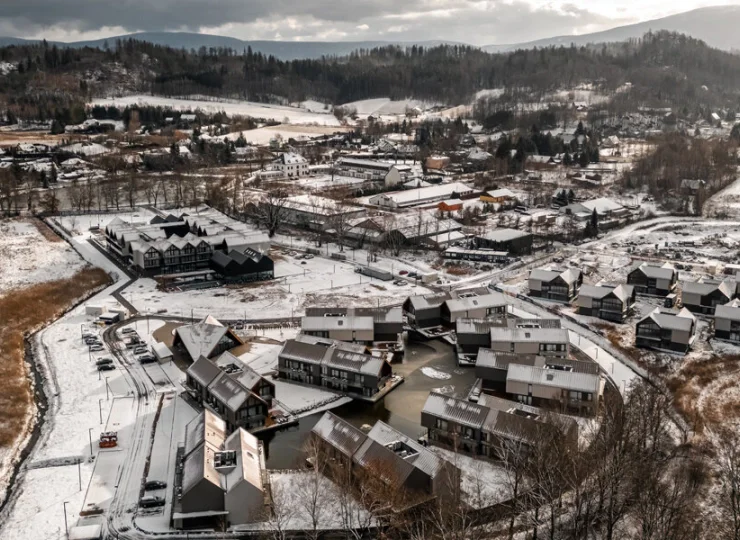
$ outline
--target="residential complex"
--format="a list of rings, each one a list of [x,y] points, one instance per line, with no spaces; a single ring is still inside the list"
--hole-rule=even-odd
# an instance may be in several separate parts
[[[688,352],[695,338],[696,326],[696,317],[687,309],[683,307],[680,311],[657,307],[651,313],[636,323],[636,338],[635,343],[637,347],[651,348],[683,353]]]
[[[529,296],[566,303],[570,303],[578,296],[583,280],[581,269],[569,268],[565,270],[555,269],[538,269],[530,271],[529,282]]]
[[[580,315],[596,317],[606,320],[621,323],[632,313],[636,299],[635,287],[631,285],[605,286],[582,285],[576,303]]]

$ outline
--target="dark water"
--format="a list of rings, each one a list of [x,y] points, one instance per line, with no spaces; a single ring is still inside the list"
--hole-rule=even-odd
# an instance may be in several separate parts
[[[372,426],[378,420],[382,420],[411,438],[417,438],[423,432],[420,423],[421,411],[430,391],[435,389],[460,397],[466,396],[475,379],[473,368],[461,368],[456,365],[454,352],[452,346],[440,341],[434,341],[426,343],[410,343],[407,347],[406,356],[401,364],[394,364],[394,371],[405,376],[405,382],[388,394],[382,402],[374,404],[367,403],[355,400],[331,411],[360,429],[365,424]],[[298,424],[277,432],[267,433],[261,436],[265,447],[267,467],[271,469],[284,469],[299,466],[303,460],[301,449],[307,436],[323,413],[317,413],[300,419]],[[443,380],[430,377],[420,369],[424,367],[432,368],[436,371],[450,375],[449,379]]]

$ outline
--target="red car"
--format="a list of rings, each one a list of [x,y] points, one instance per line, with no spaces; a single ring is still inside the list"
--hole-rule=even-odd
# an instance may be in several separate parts
[[[401,276],[407,275],[409,271],[403,270],[398,273]]]

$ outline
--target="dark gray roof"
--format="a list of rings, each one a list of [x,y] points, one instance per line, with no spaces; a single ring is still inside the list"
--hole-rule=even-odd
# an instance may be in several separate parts
[[[204,356],[200,356],[187,370],[187,374],[190,376],[202,385],[207,387],[221,372],[220,368],[213,362]]]
[[[536,365],[539,358],[539,363],[544,364],[544,359],[535,355],[524,355],[508,352],[500,352],[494,351],[488,348],[480,348],[478,354],[476,361],[476,367],[481,367],[495,369],[507,370],[510,364],[515,363],[526,365]]]
[[[475,296],[446,300],[446,306],[451,313],[462,312],[470,310],[503,306],[507,305],[506,297],[502,294],[497,292],[491,292],[487,295]]]
[[[440,307],[443,303],[451,298],[450,293],[445,292],[441,293],[435,293],[419,296],[411,296],[408,300],[414,308],[416,310],[426,309]]]
[[[501,342],[501,341],[516,342],[550,343],[569,343],[568,330],[560,328],[491,328],[491,337],[492,341]]]
[[[365,434],[358,429],[338,417],[330,412],[326,412],[314,426],[312,432],[349,457],[353,456],[367,438]]]
[[[445,461],[427,448],[393,428],[387,424],[378,420],[368,434],[368,438],[373,440],[385,446],[398,442],[402,443],[411,448],[416,452],[413,456],[404,460],[411,462],[415,468],[419,469],[432,478],[435,478],[444,465]]]
[[[528,328],[557,329],[561,328],[561,320],[557,318],[507,318],[507,328]]]
[[[510,364],[507,374],[507,381],[514,381],[575,391],[596,393],[598,389],[599,383],[599,376],[589,373],[582,373],[515,364]]]
[[[436,417],[478,429],[482,427],[485,420],[488,414],[488,408],[463,400],[437,393],[431,392],[428,397],[423,408],[422,412],[432,415]]]

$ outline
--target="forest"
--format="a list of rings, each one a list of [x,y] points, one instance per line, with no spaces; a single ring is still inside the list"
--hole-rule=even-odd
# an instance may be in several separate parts
[[[713,107],[737,108],[740,98],[740,56],[713,49],[702,42],[683,35],[661,32],[647,34],[640,40],[586,47],[555,47],[491,54],[470,46],[447,45],[430,48],[389,46],[370,50],[359,50],[346,57],[327,57],[316,60],[281,61],[254,51],[225,49],[178,50],[133,40],[117,41],[102,49],[62,49],[48,44],[0,47],[0,61],[11,67],[0,79],[0,106],[10,118],[57,120],[65,124],[79,121],[89,98],[137,92],[174,96],[206,95],[266,102],[294,102],[312,98],[332,105],[375,97],[412,98],[452,105],[471,102],[478,90],[506,87],[507,93],[537,99],[554,90],[571,88],[586,82],[610,96],[628,82],[632,91],[619,96],[623,106],[671,107],[688,115]]]

